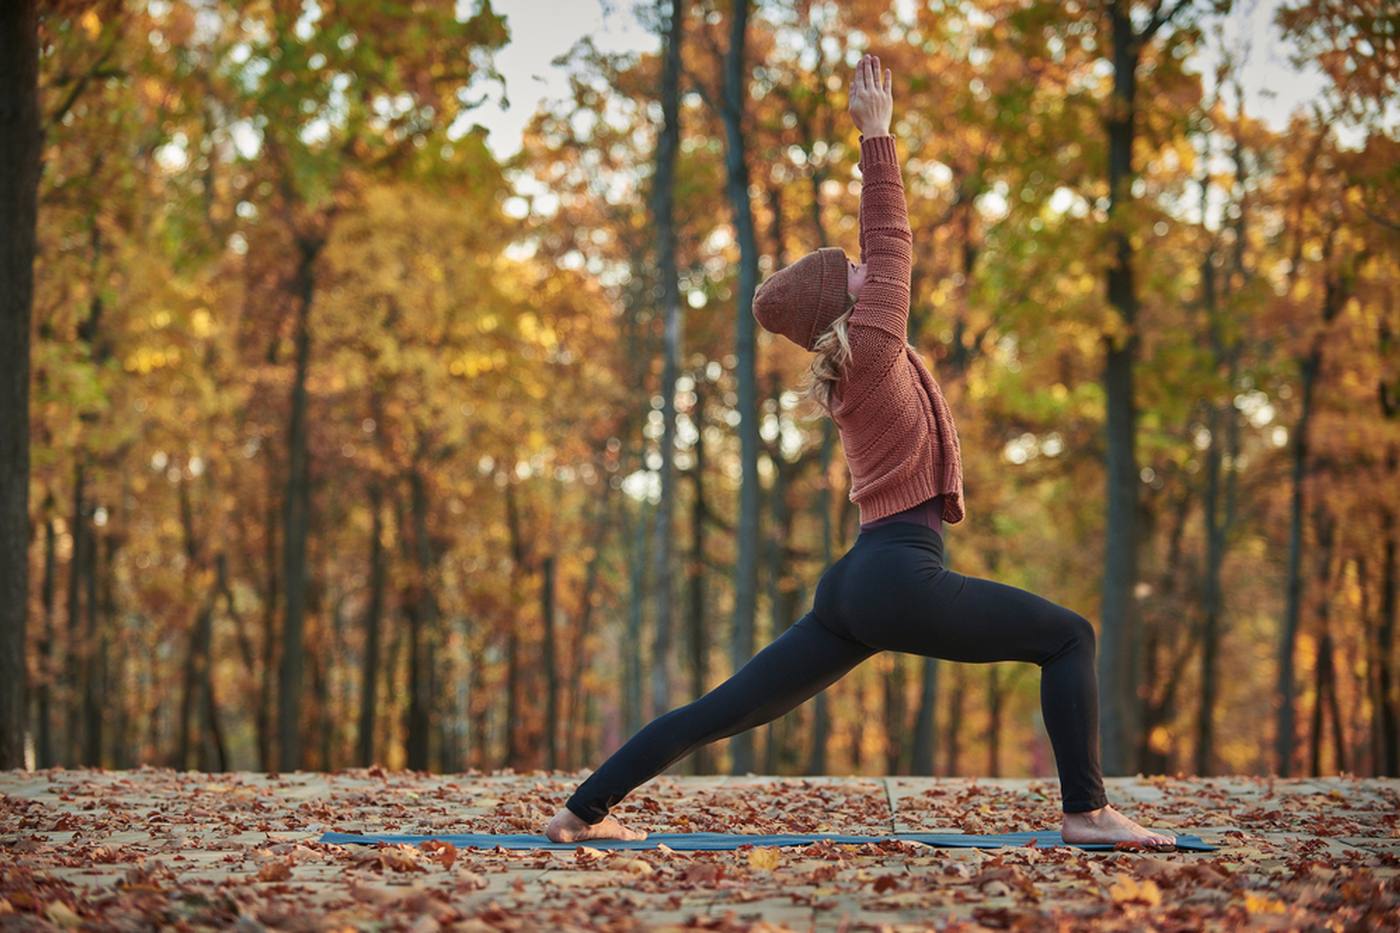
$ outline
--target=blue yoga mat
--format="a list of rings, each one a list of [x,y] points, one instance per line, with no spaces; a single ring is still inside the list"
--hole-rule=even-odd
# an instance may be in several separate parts
[[[359,834],[327,832],[318,841],[337,844],[418,843],[429,841],[448,842],[459,848],[486,848],[571,850],[581,846],[609,849],[653,849],[663,843],[674,850],[731,850],[746,846],[803,845],[823,841],[838,843],[871,843],[894,840],[922,843],[934,847],[965,847],[988,848],[1026,846],[1033,838],[1038,847],[1071,846],[1087,850],[1114,850],[1114,845],[1105,843],[1071,844],[1063,841],[1058,831],[1047,830],[982,835],[955,833],[898,833],[883,835],[799,834],[654,833],[641,841],[599,840],[556,844],[543,835],[470,833],[462,834]],[[1175,834],[1177,850],[1215,851],[1217,847],[1206,843],[1194,834]]]

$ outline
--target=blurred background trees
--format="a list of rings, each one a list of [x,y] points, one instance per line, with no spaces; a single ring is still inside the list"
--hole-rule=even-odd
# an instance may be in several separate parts
[[[1251,51],[1226,42],[1221,2],[855,2],[660,0],[625,9],[655,35],[653,51],[608,53],[584,35],[562,61],[571,92],[534,113],[518,154],[497,158],[472,112],[503,87],[493,57],[531,32],[511,3],[258,2],[67,0],[2,14],[4,31],[37,47],[37,137],[22,106],[3,110],[4,369],[3,468],[5,691],[0,708],[5,764],[291,769],[372,765],[444,770],[590,767],[645,719],[706,690],[807,610],[821,572],[853,543],[857,521],[835,432],[796,392],[807,354],[753,327],[749,301],[760,278],[819,245],[856,246],[859,179],[844,94],[851,63],[872,48],[896,73],[896,122],[917,248],[910,332],[960,415],[969,518],[946,529],[950,567],[1035,590],[1098,620],[1107,772],[1398,773],[1395,647],[1400,489],[1400,333],[1394,37],[1381,3],[1292,2],[1275,19],[1277,40],[1330,82],[1282,131],[1259,119],[1241,90]],[[798,773],[1053,774],[1031,665],[966,666],[886,653],[772,726],[705,750],[677,768]],[[22,102],[25,72],[11,61],[0,77]],[[42,143],[35,172],[23,173],[24,139]],[[37,200],[37,232],[25,243],[25,197]]]

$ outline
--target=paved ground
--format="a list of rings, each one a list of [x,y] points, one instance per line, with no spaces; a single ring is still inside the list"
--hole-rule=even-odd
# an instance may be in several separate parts
[[[657,851],[517,851],[398,846],[333,846],[315,842],[321,832],[538,832],[574,786],[578,776],[489,774],[435,776],[375,769],[322,774],[201,774],[147,769],[129,772],[70,771],[0,772],[0,929],[196,929],[467,930],[670,929],[752,930],[1091,929],[1400,929],[1400,781],[1369,779],[1109,779],[1113,804],[1146,825],[1195,833],[1221,849],[1215,852],[1089,852],[1070,848],[934,849],[911,843],[764,848],[708,853]],[[990,832],[1059,828],[1057,784],[1048,780],[912,778],[662,778],[643,787],[615,811],[622,819],[654,832]]]

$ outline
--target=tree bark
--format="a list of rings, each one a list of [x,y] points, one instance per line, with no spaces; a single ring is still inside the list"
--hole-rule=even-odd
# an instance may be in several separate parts
[[[1397,579],[1397,552],[1400,548],[1400,532],[1395,506],[1384,505],[1381,512],[1382,546],[1381,587],[1377,636],[1378,724],[1372,729],[1379,732],[1378,773],[1393,777],[1400,776],[1400,716],[1393,691],[1393,663],[1397,616],[1400,612],[1400,583]],[[1400,376],[1388,383],[1383,369],[1377,384],[1377,396],[1382,416],[1388,422],[1400,421]],[[1387,315],[1378,315],[1378,346],[1380,359],[1393,362],[1400,345]],[[1388,443],[1386,449],[1386,468],[1384,473],[1393,489],[1400,478],[1400,451],[1394,443]]]
[[[304,656],[304,621],[306,601],[306,553],[309,528],[310,486],[308,463],[307,379],[310,356],[310,315],[315,289],[314,266],[323,243],[320,239],[298,237],[299,260],[296,282],[295,364],[288,431],[288,471],[283,520],[285,606],[278,697],[279,768],[283,771],[297,770],[302,763],[301,720]]]
[[[1211,404],[1209,429],[1211,437],[1207,463],[1207,486],[1205,512],[1207,550],[1202,603],[1203,614],[1201,696],[1197,723],[1196,774],[1213,774],[1214,736],[1213,721],[1218,691],[1218,663],[1223,607],[1222,571],[1235,518],[1235,494],[1240,436],[1239,416],[1233,402],[1242,345],[1238,339],[1227,347],[1222,329],[1212,251],[1208,252],[1202,268],[1202,290],[1210,325],[1210,338],[1216,365],[1226,364],[1227,401]],[[1225,281],[1224,295],[1235,295],[1244,287],[1249,274],[1245,261],[1248,226],[1247,176],[1242,132],[1243,102],[1233,129],[1232,156],[1236,186],[1240,192],[1233,224],[1234,242],[1230,272]],[[1202,177],[1202,207],[1208,204],[1209,173]],[[1231,465],[1224,477],[1223,505],[1221,501],[1223,461],[1227,455]],[[1220,421],[1226,422],[1224,455],[1221,450]]]
[[[82,764],[101,768],[104,726],[102,694],[106,660],[106,641],[99,622],[100,608],[97,597],[98,551],[104,539],[94,534],[85,555],[84,583],[86,588],[82,686],[83,736]]]
[[[689,588],[688,626],[691,661],[691,697],[698,698],[707,691],[709,675],[709,641],[705,626],[706,605],[705,567],[707,510],[704,488],[706,453],[704,434],[707,426],[704,372],[696,372],[694,378],[694,403],[692,418],[697,434],[694,449],[694,463],[691,473],[693,485],[690,558],[687,572]],[[706,774],[714,770],[714,757],[712,745],[704,745],[691,757],[695,774]]]
[[[412,547],[415,569],[410,620],[409,653],[410,669],[407,752],[409,769],[428,770],[430,761],[431,712],[434,689],[434,653],[432,649],[437,630],[438,609],[432,583],[437,560],[428,532],[428,508],[426,481],[420,468],[415,464],[408,476],[413,527]]]
[[[381,644],[381,633],[386,570],[386,563],[383,545],[383,492],[379,479],[370,482],[368,491],[372,522],[370,541],[370,596],[365,618],[365,636],[361,675],[361,698],[358,735],[357,757],[361,766],[368,767],[374,763],[374,726],[377,715],[377,693]]]
[[[1337,227],[1333,226],[1325,237],[1321,262],[1325,279],[1322,306],[1322,326],[1313,337],[1308,353],[1300,361],[1301,398],[1299,419],[1293,437],[1289,546],[1287,569],[1287,599],[1280,641],[1277,689],[1278,707],[1276,742],[1276,766],[1279,776],[1291,776],[1296,741],[1295,680],[1294,656],[1299,628],[1303,587],[1301,567],[1305,510],[1305,485],[1310,447],[1310,430],[1316,386],[1320,374],[1328,327],[1343,307],[1349,292],[1341,277],[1330,269]]]
[[[1132,200],[1130,188],[1134,173],[1132,156],[1136,113],[1136,71],[1142,46],[1130,20],[1126,0],[1114,0],[1110,7],[1114,84],[1107,125],[1109,146],[1108,167],[1109,203],[1108,212],[1113,260],[1108,266],[1106,287],[1109,302],[1126,337],[1120,340],[1112,334],[1104,334],[1105,359],[1103,377],[1106,402],[1106,478],[1107,517],[1104,546],[1105,558],[1098,663],[1103,702],[1100,716],[1103,772],[1107,775],[1132,774],[1137,704],[1136,603],[1133,595],[1136,578],[1138,488],[1139,480],[1135,449],[1136,417],[1133,384],[1138,337],[1135,330],[1138,303],[1133,273],[1133,248],[1124,216]]]
[[[959,768],[961,728],[963,718],[963,703],[966,672],[963,665],[954,665],[952,671],[952,680],[948,697],[947,730],[944,745],[945,758],[944,773],[950,776],[957,776]]]
[[[55,764],[52,730],[51,690],[54,674],[53,663],[55,583],[56,573],[56,532],[50,511],[53,502],[51,494],[45,503],[44,541],[44,568],[41,589],[41,596],[44,616],[39,649],[40,670],[37,697],[36,759],[38,768],[49,768]]]
[[[935,772],[936,741],[936,706],[939,666],[937,658],[922,658],[920,681],[920,698],[915,720],[914,741],[911,757],[911,774],[930,776]]]
[[[904,654],[892,653],[888,659],[892,666],[889,675],[883,678],[884,708],[885,758],[884,771],[888,774],[903,774],[902,761],[905,748],[904,741],[906,731],[907,707],[906,689],[907,671]]]
[[[611,482],[606,470],[601,470],[601,489],[596,497],[596,511],[593,530],[588,543],[590,551],[581,598],[578,623],[571,639],[572,649],[570,657],[567,687],[568,697],[568,711],[563,756],[570,766],[577,766],[582,759],[579,750],[581,737],[586,727],[583,715],[582,692],[582,674],[588,663],[588,640],[592,630],[595,596],[597,592],[603,555],[609,530],[615,522],[611,511]]]
[[[989,665],[987,675],[988,719],[988,776],[999,777],[1001,772],[1000,756],[1002,732],[1003,689],[1000,682],[1000,671],[997,665]]]
[[[646,600],[646,566],[649,549],[647,530],[647,504],[644,500],[636,503],[637,515],[633,541],[629,552],[630,586],[626,643],[622,647],[624,675],[624,719],[626,730],[630,735],[641,728],[644,715],[641,646],[643,631],[643,613]],[[644,441],[639,441],[639,453],[644,451]],[[639,456],[639,462],[644,461],[644,456]]]
[[[671,0],[661,84],[661,100],[664,122],[658,142],[653,208],[658,241],[658,271],[661,279],[665,330],[663,372],[662,376],[663,430],[661,440],[660,501],[657,513],[655,556],[656,608],[651,675],[652,708],[657,715],[670,709],[672,693],[673,617],[672,588],[673,550],[672,532],[675,494],[675,388],[683,340],[674,212],[674,179],[680,139],[679,106],[679,79],[685,8],[683,0]]]
[[[26,636],[28,588],[30,445],[29,441],[31,324],[36,243],[37,192],[42,141],[38,91],[38,42],[35,0],[15,0],[0,7],[0,104],[0,216],[6,220],[0,227],[0,770],[25,766],[26,676]]]
[[[726,135],[726,189],[733,213],[740,258],[736,303],[736,334],[735,345],[738,410],[740,415],[741,485],[738,526],[731,654],[732,667],[736,671],[754,655],[760,482],[758,471],[759,440],[755,356],[755,322],[751,308],[758,275],[758,257],[749,186],[743,118],[747,89],[745,53],[750,0],[736,0],[731,17],[729,46],[723,62],[724,82],[722,117]],[[753,729],[731,739],[731,774],[744,774],[754,767]]]
[[[74,468],[73,503],[70,524],[72,543],[68,567],[66,600],[64,678],[63,703],[65,718],[63,763],[71,765],[79,761],[81,730],[79,692],[83,671],[83,645],[80,634],[80,623],[82,611],[82,576],[85,554],[90,545],[88,540],[90,535],[87,519],[85,456],[80,448],[75,453],[77,460]]]
[[[555,554],[549,554],[542,558],[541,610],[543,630],[542,659],[545,670],[546,685],[545,736],[546,767],[552,770],[559,767],[559,751],[557,740],[559,725],[559,703],[560,685],[557,666],[554,617],[555,611]]]
[[[274,740],[273,679],[272,673],[277,652],[277,614],[280,597],[280,577],[278,571],[278,544],[277,471],[273,456],[268,456],[267,462],[263,560],[264,570],[262,633],[262,660],[255,718],[260,768],[275,771]]]

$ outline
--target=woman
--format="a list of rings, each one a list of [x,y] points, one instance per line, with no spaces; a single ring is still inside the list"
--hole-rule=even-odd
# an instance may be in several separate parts
[[[647,724],[581,784],[545,830],[550,840],[643,839],[647,833],[623,826],[607,811],[631,791],[698,747],[773,720],[821,691],[879,650],[893,650],[964,662],[1029,661],[1041,666],[1041,703],[1060,778],[1064,841],[1075,843],[1135,842],[1147,846],[1171,846],[1176,837],[1143,828],[1108,804],[1100,772],[1094,627],[1082,616],[1028,591],[944,568],[942,520],[955,524],[963,519],[962,469],[956,427],[939,387],[907,339],[912,243],[895,141],[890,135],[892,74],[867,54],[856,67],[848,107],[861,137],[862,192],[860,210],[861,264],[850,262],[839,248],[821,248],[770,277],[755,294],[754,315],[762,325],[815,353],[808,390],[837,423],[853,481],[849,497],[859,505],[861,526],[855,545],[821,576],[812,610],[713,691]]]

